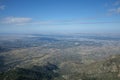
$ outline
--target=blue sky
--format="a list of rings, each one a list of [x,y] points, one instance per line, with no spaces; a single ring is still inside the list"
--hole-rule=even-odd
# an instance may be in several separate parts
[[[63,33],[119,33],[120,31],[120,0],[0,0],[0,33],[60,33],[58,32]]]

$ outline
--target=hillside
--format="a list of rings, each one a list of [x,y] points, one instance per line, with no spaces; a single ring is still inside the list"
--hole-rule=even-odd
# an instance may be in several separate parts
[[[42,66],[34,66],[30,68],[24,69],[26,68],[15,68],[2,73],[0,73],[0,80],[119,80],[120,78],[120,55],[116,55],[118,56],[113,56],[106,59],[102,61],[96,62],[98,63],[94,63],[87,65],[86,65],[79,67],[74,68],[72,72],[69,71],[69,73],[65,72],[66,68],[67,69],[71,70],[70,65],[65,67],[64,71],[58,68],[60,67],[53,64],[47,63],[46,65]],[[72,64],[72,66],[77,66],[74,64]],[[70,64],[72,63],[67,63],[69,64]],[[62,63],[65,64],[66,64],[66,63]],[[77,68],[77,72],[76,70]]]
[[[107,59],[97,62],[93,63],[89,65],[83,66],[79,74],[79,71],[76,75],[76,73],[70,77],[73,78],[72,80],[77,77],[78,80],[80,78],[82,80],[120,80],[120,55],[115,55],[117,56],[112,56],[107,58]]]
[[[55,35],[51,37],[50,35],[48,36],[42,36],[38,35],[35,37],[20,37],[16,38],[6,37],[1,37],[0,42],[0,80],[114,80],[119,80],[119,76],[120,76],[119,72],[120,56],[120,41],[118,38],[117,40],[110,37],[102,37],[95,36],[90,38],[89,36],[84,37],[78,35],[72,36],[74,35],[68,36],[55,36]],[[12,77],[15,75],[17,77]]]

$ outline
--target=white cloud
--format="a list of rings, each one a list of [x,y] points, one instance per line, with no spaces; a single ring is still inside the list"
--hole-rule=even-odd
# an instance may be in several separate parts
[[[5,9],[5,5],[0,5],[0,10],[4,10]]]
[[[120,0],[114,0],[111,5],[110,3],[108,7],[110,9],[106,10],[108,11],[108,15],[120,15]]]
[[[87,18],[81,19],[77,19],[71,20],[73,19],[69,20],[57,20],[53,21],[55,20],[43,21],[32,21],[32,19],[31,18],[21,17],[5,17],[7,18],[2,18],[4,19],[0,20],[0,23],[4,24],[7,25],[5,24],[14,25],[22,25],[20,26],[25,25],[64,25],[79,24],[105,24],[116,23],[120,23],[119,21],[105,22],[103,21],[102,23],[101,21],[97,22],[85,21],[88,20],[92,20],[95,18]],[[115,11],[115,9],[114,9],[110,11]],[[118,9],[119,11],[120,14],[120,9]]]
[[[1,21],[1,23],[6,24],[24,24],[29,22],[33,19],[30,18],[22,17],[5,17],[7,18],[3,18]]]
[[[110,15],[115,14],[120,14],[120,7],[117,8],[109,9],[109,14],[112,14]]]

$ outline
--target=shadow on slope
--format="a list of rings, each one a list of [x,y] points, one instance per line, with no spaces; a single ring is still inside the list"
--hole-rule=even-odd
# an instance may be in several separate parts
[[[4,64],[4,57],[2,56],[0,56],[0,72],[3,72],[4,70],[5,65]]]
[[[32,68],[28,69],[20,68],[16,68],[12,70],[10,70],[6,72],[0,74],[0,80],[55,80],[53,79],[59,77],[58,71],[58,67],[56,65],[48,63],[47,65],[43,66],[33,66]]]

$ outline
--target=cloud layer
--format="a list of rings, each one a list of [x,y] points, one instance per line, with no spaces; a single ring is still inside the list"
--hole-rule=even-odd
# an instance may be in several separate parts
[[[8,24],[24,24],[29,22],[33,19],[30,18],[22,17],[5,17],[7,18],[3,18],[1,21],[1,23]]]
[[[77,19],[71,20],[73,19],[69,20],[52,20],[46,21],[48,20],[44,21],[33,21],[32,18],[22,17],[6,17],[0,20],[1,25],[2,24],[6,24],[5,25],[7,24],[12,25],[64,25],[79,24],[105,24],[116,23],[120,23],[120,21],[102,21],[100,20],[99,22],[99,18],[89,18],[81,19]],[[93,21],[96,20],[97,19],[97,21]]]

